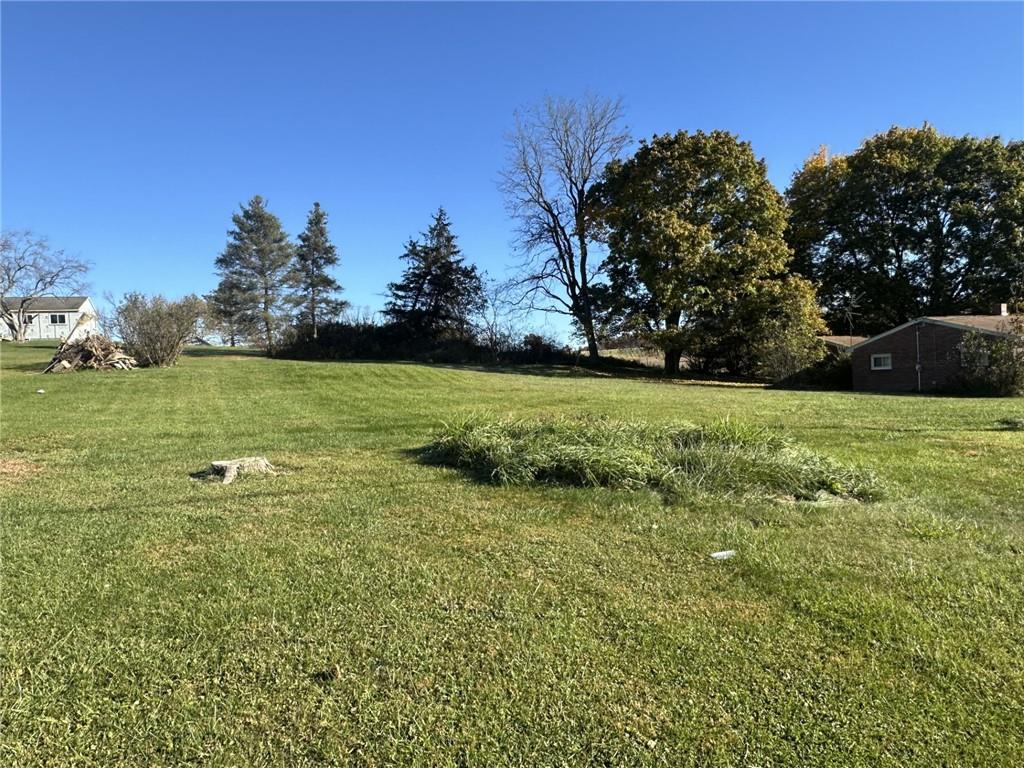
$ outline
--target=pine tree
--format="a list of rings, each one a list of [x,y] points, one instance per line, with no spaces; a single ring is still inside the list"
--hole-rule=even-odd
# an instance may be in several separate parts
[[[428,231],[422,234],[422,241],[410,240],[402,257],[407,264],[400,282],[389,284],[390,298],[384,311],[391,321],[408,327],[411,332],[426,338],[435,338],[450,332],[465,333],[470,327],[472,314],[481,310],[484,302],[482,282],[475,266],[466,264],[451,228],[451,223],[443,208],[439,208]]]
[[[337,250],[329,238],[327,227],[327,214],[317,201],[308,216],[305,230],[299,236],[299,242],[296,252],[296,261],[291,277],[295,290],[292,299],[297,308],[298,323],[311,326],[313,338],[317,338],[318,325],[329,317],[338,315],[348,303],[335,297],[343,289],[327,270],[338,264]]]
[[[255,322],[248,303],[246,293],[240,289],[232,276],[226,274],[213,292],[205,296],[208,309],[208,321],[215,332],[232,347],[250,340],[255,334]]]
[[[291,273],[294,247],[289,241],[278,218],[267,210],[264,199],[256,195],[232,217],[234,228],[229,231],[229,240],[224,251],[216,260],[217,270],[221,277],[221,288],[230,295],[241,311],[237,315],[253,322],[258,340],[264,344],[269,354],[273,354],[275,341],[284,320],[284,303],[288,278]]]

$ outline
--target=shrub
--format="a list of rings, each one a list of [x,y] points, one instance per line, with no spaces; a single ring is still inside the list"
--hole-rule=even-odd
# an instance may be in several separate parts
[[[188,342],[195,337],[198,323],[204,311],[204,302],[193,294],[178,300],[169,300],[160,295],[149,297],[139,293],[129,293],[115,308],[113,316],[113,328],[122,341],[127,351],[143,366],[169,366],[174,364]]]
[[[786,287],[786,291],[793,296],[780,301],[782,305],[775,313],[768,313],[752,339],[748,353],[749,358],[741,367],[750,367],[758,377],[775,383],[796,375],[826,358],[826,346],[818,337],[819,333],[826,330],[814,299],[813,289],[804,282],[791,281],[794,285]]]
[[[517,485],[536,481],[568,485],[630,488],[649,487],[675,497],[696,493],[720,496],[768,495],[810,500],[823,493],[869,501],[881,497],[881,484],[868,472],[840,464],[797,445],[770,431],[730,422],[699,427],[690,425],[654,426],[643,423],[592,419],[492,420],[475,418],[444,427],[423,453],[426,461],[459,467],[497,483]]]
[[[519,344],[509,343],[501,349],[468,333],[453,331],[433,336],[418,334],[407,325],[395,323],[379,324],[359,321],[329,323],[319,326],[316,339],[312,337],[311,329],[299,326],[293,330],[274,354],[280,357],[295,359],[366,359],[375,360],[396,359],[451,364],[465,363],[472,364],[572,364],[576,362],[576,354],[539,335],[529,333]]]
[[[570,364],[576,362],[576,355],[566,348],[559,345],[551,339],[536,333],[529,333],[524,336],[520,344],[512,348],[508,354],[509,361],[524,364]]]
[[[852,390],[852,358],[849,353],[829,350],[822,360],[787,377],[775,383],[778,387],[787,388],[805,388],[835,390]]]
[[[969,394],[1001,396],[1012,396],[1024,394],[1024,330],[1018,320],[1011,326],[1018,335],[1005,337],[991,337],[973,331],[965,334],[960,346],[962,372],[958,383],[960,389]]]

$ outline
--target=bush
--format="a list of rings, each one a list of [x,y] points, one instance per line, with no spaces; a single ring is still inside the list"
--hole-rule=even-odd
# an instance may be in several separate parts
[[[852,390],[852,358],[849,353],[829,350],[822,360],[787,377],[775,384],[780,388],[803,388],[837,390]]]
[[[512,348],[507,354],[507,359],[511,362],[522,364],[574,364],[577,360],[577,356],[572,351],[548,338],[536,333],[531,333],[525,335],[520,343]]]
[[[728,422],[701,427],[685,425],[659,427],[637,422],[621,422],[599,419],[491,420],[476,418],[444,427],[423,453],[426,461],[460,467],[497,483],[517,485],[540,481],[568,485],[630,488],[649,487],[670,495],[709,494],[720,496],[777,495],[810,500],[822,493],[864,500],[880,498],[882,488],[874,476],[863,470],[846,467],[762,429]]]
[[[204,311],[204,302],[193,294],[176,301],[159,296],[148,297],[138,293],[129,293],[115,308],[112,321],[114,330],[120,338],[128,352],[143,366],[169,366],[174,364],[188,342],[195,337],[198,323]]]
[[[962,372],[957,387],[967,394],[999,396],[1012,396],[1024,394],[1024,328],[1020,328],[1020,321],[1014,321],[1012,328],[1019,335],[1007,337],[993,337],[974,332],[965,334],[960,346]]]
[[[510,342],[499,348],[470,334],[452,331],[436,336],[424,336],[405,324],[391,323],[380,325],[368,322],[337,322],[324,324],[318,328],[317,338],[313,338],[310,328],[295,328],[276,352],[276,356],[292,359],[316,359],[413,360],[433,363],[456,364],[572,364],[576,362],[576,354],[539,335],[529,334],[518,344]]]

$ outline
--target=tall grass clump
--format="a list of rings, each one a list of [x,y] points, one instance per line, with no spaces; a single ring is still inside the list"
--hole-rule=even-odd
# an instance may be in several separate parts
[[[823,494],[868,501],[881,497],[881,483],[868,471],[845,465],[795,444],[780,435],[761,428],[728,421],[703,426],[685,425],[656,426],[640,422],[589,418],[497,419],[474,417],[443,427],[423,453],[426,461],[457,467],[499,484],[519,485],[533,482],[620,488],[650,487],[672,496],[699,494],[732,497],[755,495],[813,499]]]

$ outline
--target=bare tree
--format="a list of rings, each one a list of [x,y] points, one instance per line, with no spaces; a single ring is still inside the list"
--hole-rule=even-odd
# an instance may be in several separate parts
[[[47,239],[28,230],[16,230],[0,233],[0,318],[9,331],[13,340],[24,341],[27,331],[26,318],[34,302],[43,297],[74,294],[84,289],[84,277],[88,270],[88,263],[68,255],[62,250],[51,250]],[[19,297],[20,303],[11,301],[12,297]]]
[[[586,339],[590,358],[598,358],[598,350],[591,288],[602,266],[589,250],[597,234],[590,190],[607,163],[616,158],[630,140],[623,123],[622,101],[587,95],[582,99],[552,98],[515,114],[515,128],[508,140],[509,154],[501,185],[511,214],[518,222],[518,243],[527,256],[517,280],[522,292],[521,301],[531,307],[570,316]]]
[[[513,349],[523,333],[519,323],[525,311],[517,302],[514,290],[516,286],[510,281],[491,278],[485,273],[483,277],[483,293],[484,301],[474,323],[478,339],[489,351],[493,362],[499,362],[504,355]]]

